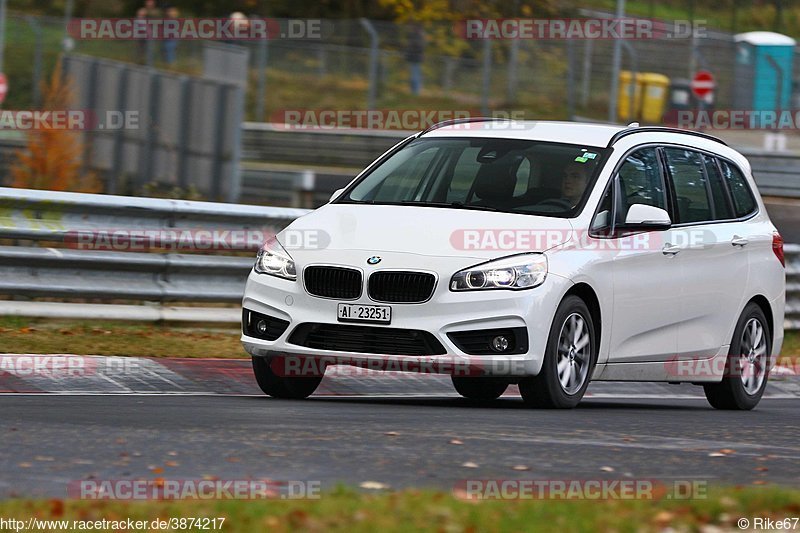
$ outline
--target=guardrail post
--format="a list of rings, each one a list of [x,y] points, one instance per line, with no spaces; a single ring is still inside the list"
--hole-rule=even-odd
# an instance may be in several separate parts
[[[257,44],[255,57],[257,76],[257,83],[255,113],[256,120],[263,122],[265,121],[266,79],[266,73],[268,58],[268,39],[260,39]]]
[[[314,200],[313,196],[315,188],[316,176],[314,170],[307,169],[295,176],[295,186],[296,196],[295,203],[296,207],[311,209],[313,209]]]
[[[41,105],[41,93],[42,57],[42,29],[36,18],[32,16],[26,16],[25,19],[31,28],[34,34],[35,42],[32,79],[32,101],[35,108]]]
[[[181,103],[177,148],[178,152],[177,167],[177,177],[178,185],[181,190],[186,190],[188,187],[188,163],[189,143],[192,121],[192,91],[193,85],[187,77],[182,77],[180,81]]]
[[[507,101],[510,103],[516,101],[517,82],[518,56],[520,41],[519,39],[512,39],[510,46],[508,65],[507,92]]]
[[[581,105],[584,109],[588,107],[591,87],[592,65],[591,59],[593,50],[593,39],[585,39],[584,46],[583,68],[582,83],[582,92]]]
[[[119,128],[114,134],[113,161],[112,162],[111,175],[107,183],[107,192],[110,194],[117,194],[119,189],[118,185],[124,173],[124,158],[125,128]],[[117,110],[123,112],[127,109],[127,100],[129,69],[123,66],[119,71],[118,77]]]
[[[489,116],[490,110],[489,99],[492,65],[492,42],[489,38],[483,40],[483,57],[482,80],[481,111],[484,116]]]
[[[378,54],[379,39],[378,34],[373,25],[368,19],[361,17],[359,21],[369,35],[370,39],[369,74],[369,87],[368,94],[367,109],[371,110],[375,109],[376,103],[377,90]]]

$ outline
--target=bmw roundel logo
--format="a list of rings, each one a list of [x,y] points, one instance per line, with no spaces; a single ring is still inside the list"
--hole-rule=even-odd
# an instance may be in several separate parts
[[[381,262],[382,258],[379,256],[373,256],[367,259],[367,264],[371,265],[375,265]]]

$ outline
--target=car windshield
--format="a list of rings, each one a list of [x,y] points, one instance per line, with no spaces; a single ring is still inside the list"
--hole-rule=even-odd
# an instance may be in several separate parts
[[[358,203],[408,205],[484,210],[565,217],[574,215],[584,198],[605,153],[605,148],[537,141],[489,138],[450,138],[424,139],[413,140],[361,179],[335,203]]]

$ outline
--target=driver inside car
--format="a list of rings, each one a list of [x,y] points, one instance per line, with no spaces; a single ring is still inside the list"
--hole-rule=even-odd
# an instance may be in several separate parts
[[[574,207],[580,200],[586,188],[589,178],[590,168],[576,162],[572,162],[564,167],[564,175],[561,188],[561,192],[562,198],[569,202],[570,207]]]

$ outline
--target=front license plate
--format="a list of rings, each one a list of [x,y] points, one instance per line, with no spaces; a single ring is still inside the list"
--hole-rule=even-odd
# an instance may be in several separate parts
[[[338,303],[337,320],[343,322],[370,322],[385,323],[387,324],[391,322],[391,306],[380,306]]]

